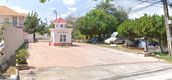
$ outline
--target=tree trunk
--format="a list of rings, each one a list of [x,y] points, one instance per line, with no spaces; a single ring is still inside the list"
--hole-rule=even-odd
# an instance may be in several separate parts
[[[88,35],[86,35],[86,39],[88,40]]]
[[[101,39],[101,34],[98,34],[98,41],[102,40]]]
[[[145,46],[144,51],[147,52],[148,52],[147,38],[145,37],[144,36],[145,42]]]
[[[92,33],[91,35],[90,33],[90,39],[94,38],[93,37]]]
[[[164,52],[162,47],[161,40],[157,40],[159,41],[159,45],[161,52]]]
[[[34,32],[33,37],[33,41],[35,42],[36,41],[35,34]]]

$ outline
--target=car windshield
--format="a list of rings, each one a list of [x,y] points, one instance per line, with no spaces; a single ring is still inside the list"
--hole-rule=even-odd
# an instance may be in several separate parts
[[[116,32],[115,32],[111,35],[111,37],[115,37],[119,34]]]

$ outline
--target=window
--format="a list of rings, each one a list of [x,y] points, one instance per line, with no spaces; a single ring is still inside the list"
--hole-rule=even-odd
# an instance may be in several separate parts
[[[15,27],[17,27],[17,17],[12,17],[12,25]]]
[[[9,18],[5,18],[5,21],[3,21],[9,23]]]
[[[61,24],[60,27],[63,28],[63,24]]]
[[[63,41],[66,42],[66,35],[63,35]]]
[[[60,36],[60,42],[64,41],[63,40],[62,38],[64,37],[61,35]]]
[[[60,42],[66,42],[66,35],[60,35]]]

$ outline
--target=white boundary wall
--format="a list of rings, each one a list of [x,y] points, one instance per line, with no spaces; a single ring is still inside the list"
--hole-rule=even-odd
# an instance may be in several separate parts
[[[16,50],[24,43],[24,39],[23,30],[19,28],[11,27],[6,27],[4,35],[5,38],[4,39],[5,44],[4,47],[4,55],[2,56],[0,56],[0,64],[1,64],[7,60],[13,55],[14,55]]]

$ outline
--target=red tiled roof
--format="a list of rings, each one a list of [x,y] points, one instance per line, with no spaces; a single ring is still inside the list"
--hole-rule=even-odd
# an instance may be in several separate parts
[[[66,23],[64,19],[63,18],[59,18],[53,21],[55,23]]]

